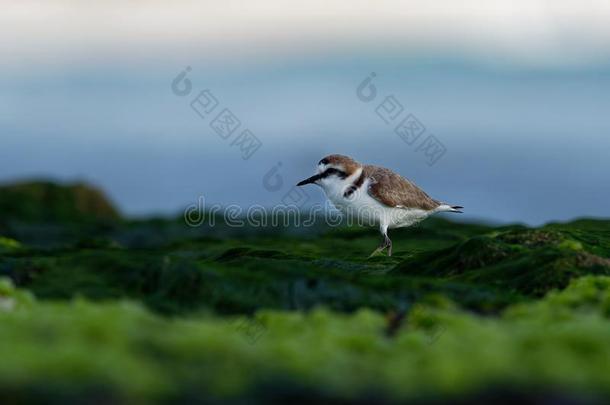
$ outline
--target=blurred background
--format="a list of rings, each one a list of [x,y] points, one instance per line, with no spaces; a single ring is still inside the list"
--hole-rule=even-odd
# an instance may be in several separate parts
[[[347,154],[363,162],[389,167],[408,177],[438,199],[466,206],[465,218],[534,224],[584,217],[607,217],[610,136],[610,4],[606,1],[375,1],[333,0],[300,2],[286,1],[91,1],[0,1],[0,134],[0,182],[34,178],[90,182],[105,190],[125,214],[133,216],[174,215],[203,195],[208,203],[271,206],[281,203],[296,182],[310,175],[319,158],[331,153]],[[411,113],[426,131],[411,145],[394,132],[397,125]],[[226,107],[241,124],[225,140],[210,125]],[[206,89],[219,103],[209,115],[199,116],[190,105]],[[237,137],[247,128],[260,142],[260,147],[246,160]],[[357,96],[359,85],[374,71],[375,99],[367,103]],[[443,153],[432,162],[420,145],[432,134],[442,145]],[[306,206],[324,201],[321,191],[310,186],[300,200]],[[390,96],[400,103],[387,124],[379,113],[388,112],[384,101]],[[171,83],[184,71],[191,87],[181,80],[178,95]],[[281,181],[273,187],[264,184],[273,169]]]

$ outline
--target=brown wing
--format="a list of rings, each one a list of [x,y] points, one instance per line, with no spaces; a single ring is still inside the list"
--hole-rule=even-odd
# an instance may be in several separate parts
[[[431,210],[438,207],[440,203],[432,198],[410,181],[395,173],[390,170],[380,167],[367,165],[363,167],[365,176],[372,178],[368,191],[371,196],[383,204],[390,207],[416,208],[426,210]]]

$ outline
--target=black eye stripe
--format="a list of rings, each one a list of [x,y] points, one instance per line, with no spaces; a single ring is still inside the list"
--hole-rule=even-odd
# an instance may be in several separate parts
[[[333,168],[328,168],[322,173],[322,177],[326,178],[327,177],[331,175],[336,174],[343,179],[347,177],[347,174],[344,172],[340,170]]]

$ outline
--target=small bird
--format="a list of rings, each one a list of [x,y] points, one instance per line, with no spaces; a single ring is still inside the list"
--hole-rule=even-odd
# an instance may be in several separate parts
[[[298,183],[297,187],[309,184],[315,184],[322,187],[327,197],[337,209],[347,216],[357,219],[359,224],[366,224],[378,226],[383,237],[381,245],[370,255],[374,256],[387,248],[388,257],[392,255],[392,242],[388,236],[388,229],[412,226],[433,214],[441,212],[462,213],[463,207],[446,204],[432,198],[413,183],[401,176],[386,168],[370,165],[364,165],[347,156],[335,154],[324,157],[319,161],[316,174]]]

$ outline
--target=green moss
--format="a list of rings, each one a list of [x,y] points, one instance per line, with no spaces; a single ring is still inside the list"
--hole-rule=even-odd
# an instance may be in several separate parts
[[[583,247],[582,243],[579,242],[574,240],[567,239],[563,241],[559,244],[560,248],[569,250],[578,251],[583,251]]]
[[[19,251],[23,248],[21,244],[17,241],[13,239],[0,236],[0,256],[1,254],[10,253],[14,253]]]
[[[178,402],[244,400],[254,394],[264,403],[302,398],[309,401],[471,400],[485,388],[521,393],[542,392],[577,395],[587,391],[606,399],[608,394],[610,280],[602,275],[610,275],[610,221],[582,220],[536,228],[453,223],[436,217],[417,227],[392,231],[394,256],[367,257],[380,240],[376,230],[360,228],[229,227],[218,218],[216,226],[186,227],[182,218],[121,221],[103,196],[87,187],[67,187],[45,183],[11,186],[0,192],[0,233],[0,273],[13,281],[0,281],[0,393],[22,402],[80,402],[102,398],[108,402],[151,402],[157,399]]]
[[[610,321],[608,312],[610,277],[587,277],[577,281],[564,291],[552,293],[539,302],[510,307],[502,317],[486,318],[464,312],[450,305],[413,307],[391,336],[387,334],[390,318],[370,310],[361,310],[349,315],[321,309],[306,312],[261,311],[253,318],[221,318],[204,314],[179,321],[161,318],[132,303],[95,304],[80,300],[63,303],[35,303],[9,311],[0,311],[0,390],[7,392],[29,386],[33,392],[50,392],[53,399],[70,392],[100,392],[120,400],[137,401],[184,399],[187,394],[200,399],[239,399],[258,395],[260,401],[281,397],[291,387],[309,398],[330,398],[346,400],[369,397],[403,400],[468,397],[493,387],[519,391],[535,390],[610,398]]]
[[[526,305],[516,305],[505,312],[508,317],[535,317],[539,319],[547,319],[551,320],[569,317],[576,318],[581,313],[596,314],[605,318],[610,319],[610,277],[600,277],[588,276],[577,279],[566,289],[562,291],[554,291],[548,294],[546,298],[538,302]]]
[[[11,280],[6,278],[0,278],[0,311],[3,311],[7,312],[22,308],[31,306],[34,301],[34,298],[30,292],[26,290],[17,290]]]
[[[497,286],[500,290],[516,292],[525,296],[538,297],[555,288],[564,288],[574,278],[590,274],[610,274],[610,243],[592,243],[593,236],[598,230],[590,230],[589,238],[585,239],[575,226],[562,225],[560,229],[554,225],[540,229],[521,228],[490,232],[483,235],[472,237],[450,247],[434,251],[423,252],[409,258],[396,266],[395,272],[423,277],[443,277],[453,281]],[[598,234],[603,237],[606,233],[604,226],[592,229],[604,229]],[[573,237],[578,234],[578,239]]]
[[[438,220],[420,228],[397,231],[394,240],[397,252],[394,256],[367,259],[370,247],[378,243],[376,232],[363,229],[336,229],[319,236],[260,236],[210,238],[187,234],[192,230],[184,225],[180,228],[174,222],[157,220],[152,230],[150,222],[134,223],[99,231],[93,236],[77,238],[71,248],[57,249],[10,255],[0,260],[0,274],[8,275],[40,297],[52,299],[63,299],[80,295],[95,299],[111,299],[123,297],[140,300],[153,309],[169,314],[178,314],[205,309],[223,313],[251,313],[260,309],[307,309],[320,305],[341,311],[353,311],[363,307],[386,311],[406,307],[431,294],[441,294],[454,300],[464,307],[487,313],[495,313],[510,304],[543,296],[550,290],[567,286],[572,279],[589,274],[610,274],[610,243],[603,242],[606,230],[602,225],[589,224],[586,232],[567,225],[531,229],[522,227],[494,228],[454,224]],[[134,245],[133,235],[152,235],[156,238],[165,234],[173,236],[155,243],[156,247],[143,249],[140,238]]]

